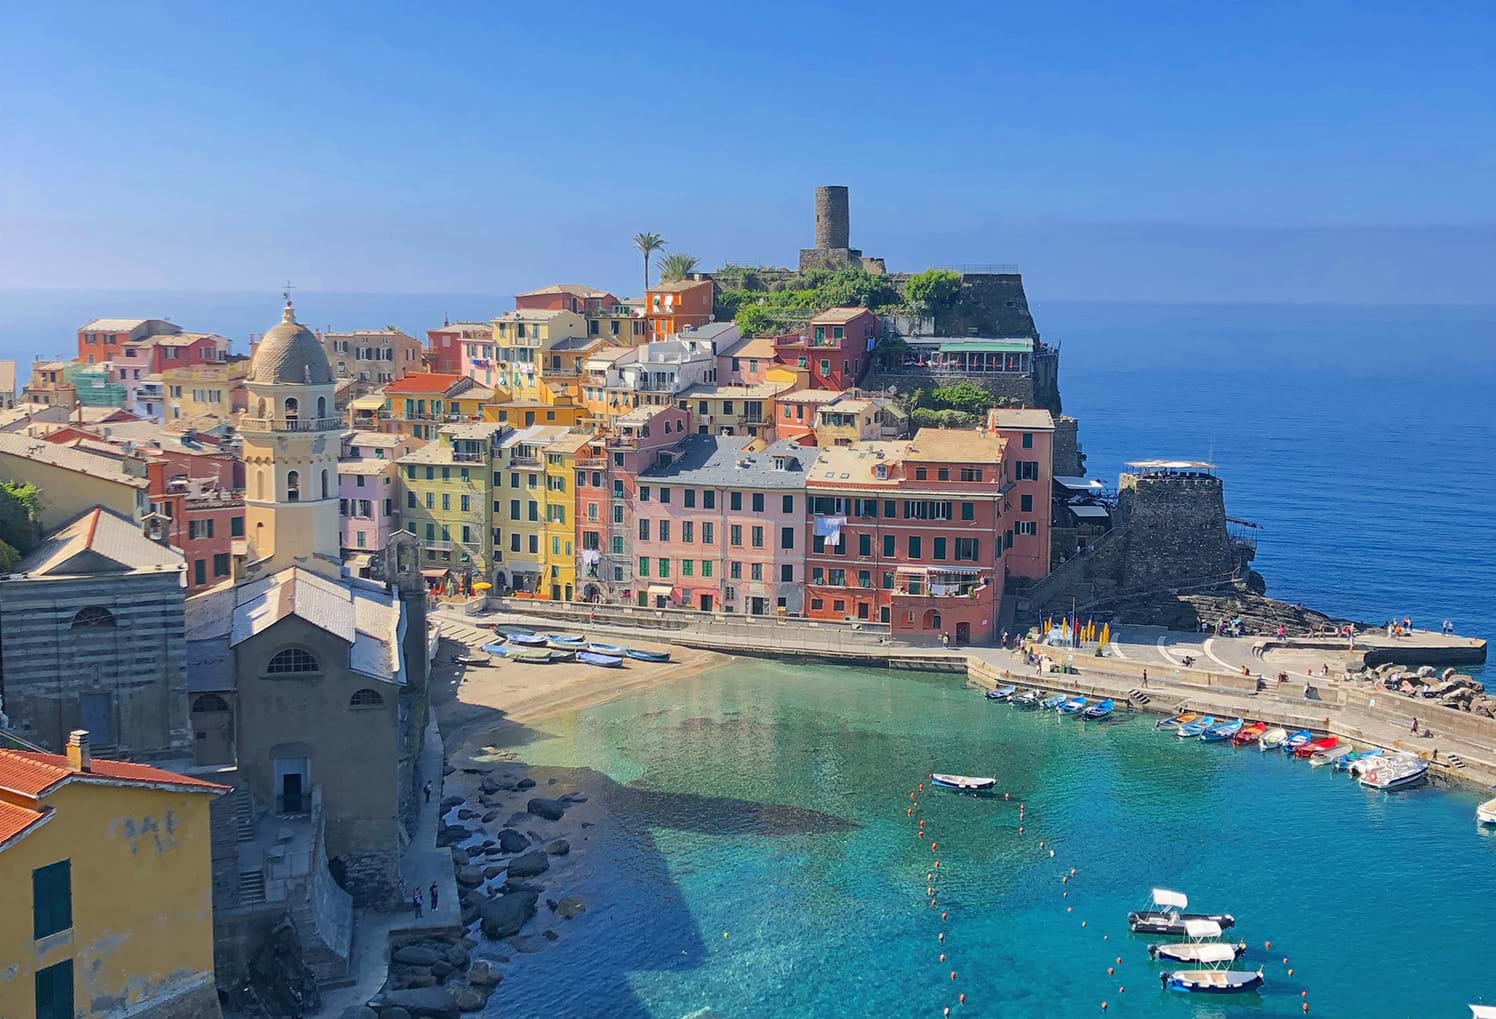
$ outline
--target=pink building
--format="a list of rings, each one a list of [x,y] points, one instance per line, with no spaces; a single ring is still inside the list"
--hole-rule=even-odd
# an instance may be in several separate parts
[[[638,475],[633,517],[639,604],[683,606],[704,611],[801,614],[805,574],[805,485],[816,450],[783,441],[759,450],[762,442],[748,437],[692,435],[671,450],[659,453],[656,464]]]
[[[444,374],[461,374],[463,346],[466,342],[492,343],[493,326],[489,323],[474,323],[461,322],[444,324],[441,328],[427,330],[427,347],[423,360],[427,372]]]
[[[719,350],[717,378],[720,385],[752,385],[765,381],[765,374],[768,369],[776,366],[775,355],[775,341],[768,337],[742,339],[724,350]]]
[[[339,463],[340,530],[344,561],[355,575],[368,576],[371,553],[382,551],[399,528],[400,501],[397,460],[422,444],[407,436],[367,431],[355,431],[344,438],[343,456]]]
[[[1055,426],[1050,412],[1044,408],[996,409],[989,410],[987,430],[1003,439],[1006,447],[1006,475],[1013,485],[1005,497],[1003,538],[1006,548],[1004,556],[1009,576],[1039,579],[1050,571],[1053,491],[1053,445]]]
[[[861,307],[829,309],[811,319],[808,336],[791,335],[775,340],[777,358],[782,366],[809,371],[811,385],[817,388],[839,390],[856,386],[870,362],[878,331],[878,318],[869,309]]]

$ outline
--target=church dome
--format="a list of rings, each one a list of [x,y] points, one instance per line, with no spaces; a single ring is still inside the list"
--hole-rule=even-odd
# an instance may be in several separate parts
[[[325,352],[315,334],[295,320],[293,307],[288,300],[284,310],[282,322],[267,331],[255,348],[251,361],[247,380],[252,383],[277,383],[327,385],[333,382],[332,372]]]

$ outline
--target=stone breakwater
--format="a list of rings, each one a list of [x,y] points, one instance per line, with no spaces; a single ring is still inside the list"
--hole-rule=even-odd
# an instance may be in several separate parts
[[[452,853],[462,930],[438,935],[419,934],[393,941],[386,986],[365,1010],[349,1009],[345,1019],[450,1019],[484,1009],[515,955],[539,952],[562,937],[558,928],[587,911],[583,898],[563,893],[574,872],[571,859],[573,839],[585,843],[592,821],[572,821],[567,814],[590,799],[583,791],[552,788],[558,781],[550,778],[543,789],[518,763],[456,767],[448,763],[446,789],[456,790],[441,801],[442,819],[436,843]]]

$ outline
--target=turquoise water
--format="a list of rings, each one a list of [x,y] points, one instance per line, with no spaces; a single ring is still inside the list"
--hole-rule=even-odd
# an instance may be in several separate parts
[[[1345,776],[1270,754],[1188,742],[1154,732],[1149,715],[1089,723],[987,703],[952,677],[749,661],[550,722],[517,752],[545,775],[576,782],[603,811],[576,886],[547,891],[586,896],[591,911],[560,928],[560,942],[515,962],[490,1007],[490,1015],[684,1017],[704,1008],[712,1016],[942,1016],[1050,1016],[1111,1015],[1202,1017],[1299,1015],[1304,990],[1314,1015],[1461,1015],[1466,1001],[1496,999],[1488,912],[1496,889],[1496,841],[1475,829],[1473,791],[1426,788],[1389,796],[1362,790]],[[1196,909],[1232,912],[1268,982],[1261,995],[1205,999],[1162,992],[1144,938],[1127,934],[1124,918],[1156,885],[1185,890]],[[920,798],[930,837],[916,839],[908,792],[930,770],[993,775],[1027,807],[1021,836],[1016,803],[936,792]],[[937,910],[929,907],[925,877],[935,856],[941,860]]]

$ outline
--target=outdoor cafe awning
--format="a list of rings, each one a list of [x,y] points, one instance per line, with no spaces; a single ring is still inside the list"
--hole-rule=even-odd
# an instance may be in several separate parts
[[[433,567],[429,568],[423,568],[421,571],[422,576],[428,579],[438,579],[443,577],[449,572],[449,568],[445,567]]]
[[[669,585],[650,585],[647,589],[647,594],[651,597],[670,597],[673,593],[673,588]]]

